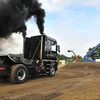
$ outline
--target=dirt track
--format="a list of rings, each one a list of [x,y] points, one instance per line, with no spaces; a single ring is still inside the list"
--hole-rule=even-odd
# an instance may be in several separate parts
[[[69,64],[63,67],[59,68],[59,69],[56,74],[55,77],[48,77],[44,74],[45,75],[35,76],[29,76],[27,80],[24,84],[13,84],[6,80],[3,80],[3,82],[0,82],[0,100],[28,100],[53,100],[51,99],[60,100],[100,100],[100,91],[99,93],[100,87],[99,89],[100,80],[99,82],[100,76],[100,69],[96,67],[96,70],[95,67],[94,69],[95,65],[94,63],[94,67],[91,70],[87,65],[87,64],[82,67],[81,65],[80,69],[78,65],[76,64],[78,63],[74,63],[74,64]],[[98,89],[96,91],[95,89],[92,95],[91,92],[94,87]],[[90,94],[86,94],[87,93],[86,91],[87,89],[88,93],[90,92]],[[68,67],[71,65],[71,66],[73,65],[75,67]]]

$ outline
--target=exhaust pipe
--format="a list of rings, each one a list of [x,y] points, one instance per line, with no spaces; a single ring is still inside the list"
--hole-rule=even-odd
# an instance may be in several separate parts
[[[23,34],[23,57],[22,57],[24,61],[24,53],[25,45],[26,35],[26,31],[23,31],[22,36]]]
[[[24,61],[24,54],[25,44],[25,40],[26,38],[24,36],[23,41],[23,57],[22,57]]]
[[[40,60],[42,60],[42,56],[43,44],[43,35],[41,35],[41,44],[40,55]]]

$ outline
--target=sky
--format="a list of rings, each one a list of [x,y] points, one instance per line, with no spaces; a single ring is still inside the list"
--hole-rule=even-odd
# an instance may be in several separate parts
[[[73,55],[72,53],[68,53],[67,50],[73,50],[76,54],[77,55],[84,56],[90,47],[92,47],[91,48],[99,44],[100,40],[100,0],[61,0],[40,0],[38,1],[42,3],[42,8],[45,9],[46,14],[44,27],[45,25],[44,33],[48,36],[56,39],[58,43],[60,46],[60,54],[62,54],[69,57]],[[15,42],[11,43],[12,42],[7,42],[8,45],[5,47],[4,45],[3,48],[6,49],[4,48],[8,47],[8,49],[5,51],[11,53],[12,49],[10,48],[9,47],[9,43],[13,49],[14,54],[15,53],[21,53],[23,49],[22,50],[23,44],[23,39],[21,34],[13,34],[10,38],[14,37]],[[35,19],[32,17],[27,23],[26,21],[27,29],[27,35],[28,37],[36,35],[40,35],[39,31],[35,22]]]

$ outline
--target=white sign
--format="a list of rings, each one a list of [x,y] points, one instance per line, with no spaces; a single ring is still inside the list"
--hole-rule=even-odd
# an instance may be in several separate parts
[[[100,62],[100,59],[96,59],[95,62]]]

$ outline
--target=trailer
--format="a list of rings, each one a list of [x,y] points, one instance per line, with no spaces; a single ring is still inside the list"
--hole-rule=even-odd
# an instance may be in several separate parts
[[[57,41],[54,39],[45,35],[40,35],[38,36],[26,37],[24,39],[23,54],[23,58],[17,57],[13,57],[8,55],[0,56],[0,77],[8,76],[9,81],[13,83],[24,83],[27,79],[28,75],[33,75],[41,73],[46,73],[48,76],[53,77],[55,74],[58,68],[58,63],[59,63],[57,59],[57,52],[60,52],[60,47],[61,46],[57,45]]]

